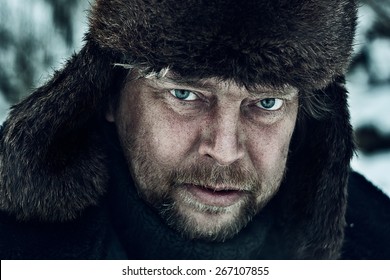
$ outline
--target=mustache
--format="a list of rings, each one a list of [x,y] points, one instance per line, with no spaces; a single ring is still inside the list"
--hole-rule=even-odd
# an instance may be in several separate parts
[[[174,188],[184,184],[190,184],[208,187],[224,186],[228,189],[232,189],[251,192],[256,191],[261,185],[261,181],[256,172],[246,169],[238,165],[239,164],[226,166],[199,164],[193,164],[189,166],[177,168],[171,171],[169,177]]]

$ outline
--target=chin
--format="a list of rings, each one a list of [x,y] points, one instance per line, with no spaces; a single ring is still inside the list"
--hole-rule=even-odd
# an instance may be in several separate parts
[[[160,213],[170,227],[179,232],[184,238],[192,240],[200,240],[210,242],[223,242],[232,238],[246,226],[255,214],[244,207],[244,201],[225,207],[221,207],[206,205],[202,205],[198,203],[191,203],[180,201],[176,201],[170,204],[165,204],[164,209]]]

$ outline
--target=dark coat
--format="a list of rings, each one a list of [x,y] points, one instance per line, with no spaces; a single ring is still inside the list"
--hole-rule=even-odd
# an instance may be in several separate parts
[[[129,186],[128,175],[125,167],[116,167],[111,180],[110,191],[100,201],[99,205],[89,207],[75,220],[68,222],[62,222],[18,221],[14,216],[4,212],[0,212],[0,259],[270,259],[288,259],[292,257],[284,250],[275,255],[275,248],[269,249],[264,244],[275,242],[269,237],[260,238],[257,232],[256,223],[263,228],[267,217],[263,215],[255,218],[239,236],[223,244],[209,244],[184,240],[176,233],[172,231],[155,216],[152,209],[139,200],[135,192],[130,192],[132,198],[128,197],[127,190],[120,187]],[[348,188],[349,189],[346,232],[341,255],[341,259],[390,259],[390,199],[358,173],[352,172],[350,176]],[[138,215],[134,213],[135,207],[141,218],[127,218]],[[283,243],[286,238],[280,235],[279,243]]]
[[[134,67],[147,73],[158,72],[167,67],[180,75],[195,78],[217,77],[234,81],[240,85],[250,87],[258,84],[275,87],[291,85],[300,91],[300,105],[297,126],[292,137],[286,175],[278,193],[250,226],[243,231],[247,246],[264,244],[263,252],[269,252],[261,256],[254,251],[252,257],[312,259],[334,259],[343,254],[344,232],[349,233],[359,226],[357,222],[345,232],[348,177],[354,146],[349,116],[344,76],[350,57],[356,20],[356,4],[354,0],[241,1],[237,0],[197,1],[166,0],[147,7],[134,0],[97,0],[90,15],[90,28],[85,37],[86,42],[82,50],[71,58],[62,70],[55,73],[52,79],[14,107],[4,123],[0,143],[0,209],[4,225],[2,229],[6,245],[14,244],[12,250],[16,256],[29,257],[22,247],[29,245],[38,248],[42,240],[49,243],[40,253],[56,256],[59,248],[65,248],[64,255],[82,258],[114,256],[119,250],[106,250],[125,238],[111,238],[116,233],[140,234],[136,223],[118,221],[109,198],[120,191],[112,191],[117,184],[111,168],[124,165],[111,162],[111,151],[106,148],[104,113],[110,100],[115,99],[128,69]],[[137,218],[136,207],[127,202],[122,206],[130,213],[124,217]],[[88,243],[75,236],[76,228]],[[30,242],[16,244],[30,237],[38,238]],[[163,239],[171,240],[171,234],[168,230]],[[158,219],[153,219],[153,224],[159,225]],[[242,244],[239,236],[234,242]],[[200,247],[194,245],[193,253]],[[261,228],[257,222],[265,224]],[[282,244],[279,237],[284,237]]]

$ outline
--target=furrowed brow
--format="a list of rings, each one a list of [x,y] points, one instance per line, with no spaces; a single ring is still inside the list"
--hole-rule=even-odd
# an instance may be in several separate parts
[[[248,91],[251,96],[251,97],[256,98],[263,96],[277,97],[284,98],[293,98],[298,95],[298,89],[295,89],[297,88],[291,86],[287,86],[279,88],[272,88],[259,86],[255,88]]]
[[[211,92],[215,92],[218,91],[218,84],[221,83],[228,83],[226,84],[234,83],[233,81],[229,81],[221,80],[215,77],[215,80],[207,79],[200,79],[184,77],[170,71],[163,77],[159,78],[159,82],[171,84],[178,87],[198,89],[207,90]],[[298,90],[294,87],[288,85],[278,88],[273,88],[266,86],[256,85],[246,90],[252,98],[258,98],[264,96],[286,98],[294,98],[298,94]]]
[[[160,79],[161,82],[166,83],[172,84],[181,87],[186,88],[203,89],[213,91],[217,90],[216,89],[216,84],[205,79],[195,79],[179,77],[178,76],[174,77],[165,77]]]

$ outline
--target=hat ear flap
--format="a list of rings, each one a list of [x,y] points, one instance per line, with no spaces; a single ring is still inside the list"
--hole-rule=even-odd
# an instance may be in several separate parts
[[[312,97],[320,99],[325,108],[318,108],[319,104],[314,105],[321,111],[314,117],[313,113],[301,111],[296,130],[294,133],[292,146],[298,142],[297,149],[292,149],[288,162],[288,168],[285,181],[281,188],[280,205],[283,209],[284,216],[281,220],[288,221],[292,228],[285,228],[287,236],[291,236],[295,239],[289,241],[291,250],[299,253],[298,259],[317,258],[322,259],[337,258],[341,248],[344,233],[348,175],[350,170],[349,164],[355,149],[352,130],[349,120],[349,114],[347,102],[347,91],[344,85],[344,77],[341,77],[321,91],[316,91]]]
[[[69,60],[63,70],[56,72],[50,81],[38,89],[20,103],[14,106],[3,126],[2,136],[0,140],[0,208],[14,214],[21,219],[37,218],[50,221],[67,220],[74,218],[82,210],[91,205],[96,204],[99,198],[104,192],[107,179],[106,168],[104,164],[104,151],[97,135],[98,125],[97,120],[103,109],[103,101],[111,83],[112,75],[110,58],[89,41],[80,52]]]

